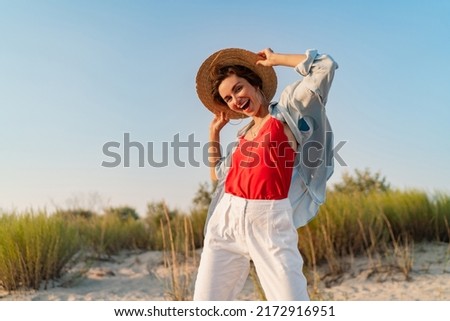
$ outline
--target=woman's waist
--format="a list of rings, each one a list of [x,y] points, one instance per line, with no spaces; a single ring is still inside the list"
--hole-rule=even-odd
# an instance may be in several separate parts
[[[272,209],[287,210],[291,209],[291,204],[289,198],[275,199],[251,199],[238,196],[228,192],[224,192],[223,198],[231,202],[236,206],[245,208],[246,209],[263,210]]]

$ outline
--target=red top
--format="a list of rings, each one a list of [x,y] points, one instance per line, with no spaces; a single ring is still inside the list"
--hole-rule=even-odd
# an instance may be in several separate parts
[[[230,170],[226,178],[225,185],[225,192],[247,199],[257,199],[274,200],[287,198],[290,185],[295,156],[295,151],[290,145],[281,122],[275,118],[270,117],[260,129],[256,137],[252,140],[247,140],[240,136],[238,147],[232,156],[232,162]]]

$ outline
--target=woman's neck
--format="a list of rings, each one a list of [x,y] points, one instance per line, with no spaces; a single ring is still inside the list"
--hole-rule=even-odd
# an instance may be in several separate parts
[[[269,114],[268,108],[261,106],[261,107],[256,115],[252,117],[253,121],[254,121],[255,125],[258,125],[262,123],[266,119]]]

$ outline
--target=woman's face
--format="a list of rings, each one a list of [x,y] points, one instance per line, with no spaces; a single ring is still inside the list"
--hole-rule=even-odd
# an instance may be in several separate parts
[[[244,114],[247,116],[256,116],[262,104],[261,97],[257,88],[253,86],[244,78],[239,77],[233,74],[224,79],[218,88],[218,92],[229,108],[236,112]]]

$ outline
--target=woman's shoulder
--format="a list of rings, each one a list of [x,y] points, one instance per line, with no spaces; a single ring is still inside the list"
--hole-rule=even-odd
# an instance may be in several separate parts
[[[271,116],[269,120],[270,122],[270,126],[279,129],[283,129],[286,124],[285,122],[272,115]]]

